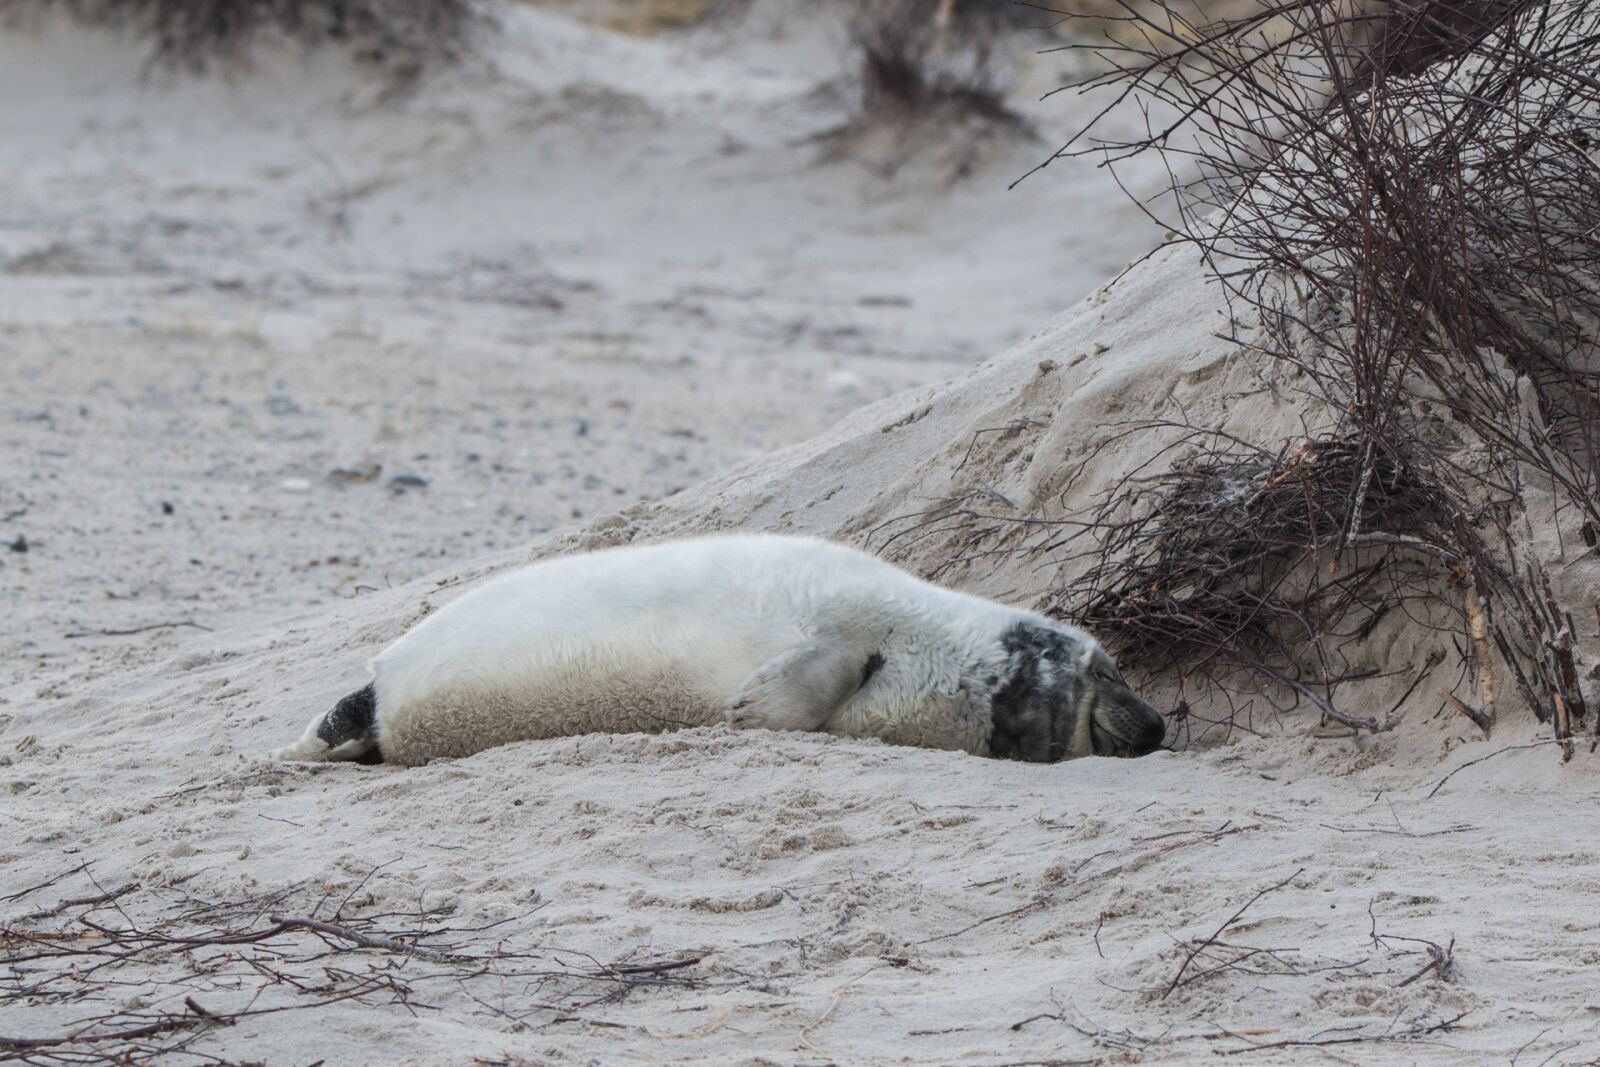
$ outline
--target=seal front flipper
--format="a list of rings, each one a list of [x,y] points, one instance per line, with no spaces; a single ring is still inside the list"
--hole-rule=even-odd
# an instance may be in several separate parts
[[[807,731],[820,729],[871,676],[883,662],[880,656],[857,649],[837,640],[820,639],[785,650],[756,669],[727,701],[723,717],[729,725],[742,728]]]

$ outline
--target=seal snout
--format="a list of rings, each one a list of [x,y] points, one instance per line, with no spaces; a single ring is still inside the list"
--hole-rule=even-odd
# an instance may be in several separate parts
[[[1120,681],[1102,687],[1092,717],[1091,728],[1096,754],[1134,757],[1144,755],[1159,748],[1165,738],[1166,724],[1160,713]]]

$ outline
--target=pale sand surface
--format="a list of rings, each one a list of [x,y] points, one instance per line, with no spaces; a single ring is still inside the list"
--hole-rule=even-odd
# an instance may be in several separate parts
[[[283,890],[275,909],[303,915],[347,896],[350,915],[454,908],[441,923],[540,960],[523,971],[703,956],[683,984],[639,985],[624,996],[569,977],[465,977],[471,970],[367,951],[333,961],[353,973],[397,965],[413,994],[264,1015],[203,1034],[196,1053],[276,1064],[540,1062],[922,1063],[1187,1062],[1588,1063],[1600,1054],[1600,850],[1593,833],[1600,788],[1588,749],[1564,768],[1545,747],[1496,755],[1427,795],[1449,770],[1540,732],[1512,714],[1492,744],[1418,703],[1376,739],[1315,730],[1308,714],[1259,715],[1260,733],[1144,759],[1029,766],[824,737],[694,731],[522,744],[416,770],[262,762],[362,676],[364,659],[480,575],[565,548],[718,528],[805,530],[866,544],[927,573],[944,545],[893,536],[896,520],[957,489],[1047,497],[1063,463],[1114,421],[1179,401],[1202,416],[1289,427],[1294,413],[1249,390],[1194,264],[1170,253],[1051,320],[1161,237],[1092,172],[1058,167],[1004,193],[1044,145],[990,145],[956,177],[951,145],[937,145],[889,178],[859,159],[824,163],[808,138],[840,117],[816,85],[841,65],[837,38],[815,20],[765,11],[745,36],[623,37],[548,10],[518,10],[491,58],[390,100],[336,61],[278,58],[228,82],[144,78],[129,48],[71,30],[0,41],[5,132],[0,141],[0,533],[29,545],[0,559],[0,898],[93,864],[0,906],[0,919],[134,881],[107,923],[150,923],[185,907]],[[185,986],[169,964],[133,964],[84,999],[0,999],[0,1035],[48,1036],[103,1012],[177,1010],[193,992],[212,1011],[306,1000],[239,963]],[[1026,604],[1048,588],[1037,569],[1015,563],[957,569],[951,582]],[[1193,963],[1185,946],[1291,875]],[[1454,938],[1452,980],[1415,973]],[[373,481],[330,482],[331,470],[380,464]],[[1382,713],[1408,679],[1369,690]],[[1404,659],[1421,639],[1397,628],[1390,643]],[[1455,1030],[1383,1041],[1460,1016]],[[1110,452],[1096,478],[1143,458]]]

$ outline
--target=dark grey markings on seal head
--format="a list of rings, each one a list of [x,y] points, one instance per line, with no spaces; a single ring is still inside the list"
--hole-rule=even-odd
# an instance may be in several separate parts
[[[1165,735],[1165,724],[1158,712],[1132,692],[1108,662],[1081,664],[1084,650],[1081,643],[1065,632],[1023,621],[1008,629],[1002,639],[1009,659],[1005,677],[991,697],[992,732],[989,747],[990,756],[1034,762],[1053,762],[1083,754],[1137,756],[1158,748]],[[1074,737],[1087,737],[1091,751],[1073,751]],[[1080,716],[1090,716],[1086,735],[1079,732]]]
[[[355,741],[370,743],[374,741],[376,709],[375,685],[370,685],[341,699],[319,724],[316,731],[317,736],[331,748],[337,748],[342,744]]]
[[[1059,666],[1072,663],[1078,648],[1066,636],[1029,623],[1016,623],[1001,637],[1009,660],[1004,682],[991,698],[992,730],[989,747],[991,756],[1034,762],[1055,762],[1067,756],[1084,685],[1082,679],[1060,677]]]

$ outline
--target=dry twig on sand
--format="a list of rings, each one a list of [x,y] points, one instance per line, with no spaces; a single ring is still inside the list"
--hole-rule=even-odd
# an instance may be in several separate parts
[[[1468,1013],[1462,1012],[1452,1017],[1431,1022],[1421,1021],[1400,1029],[1391,1028],[1369,1033],[1334,1036],[1316,1036],[1298,1039],[1287,1039],[1216,1050],[1222,1055],[1238,1055],[1294,1047],[1324,1047],[1360,1044],[1393,1043],[1415,1041],[1423,1037],[1452,1030]]]
[[[1210,935],[1206,938],[1194,943],[1182,961],[1178,969],[1162,994],[1163,1000],[1184,983],[1186,973],[1191,965],[1202,952],[1214,945],[1227,929],[1240,919],[1248,909],[1263,897],[1292,883],[1294,879],[1304,873],[1304,868],[1300,868],[1283,880],[1261,890],[1246,902]]]
[[[1558,737],[1511,745],[1496,750],[1468,761],[1453,769],[1440,779],[1426,795],[1424,799],[1431,799],[1445,784],[1462,771],[1508,752],[1551,745],[1560,745],[1564,748],[1571,743],[1567,738]]]
[[[325,919],[283,913],[283,905],[304,896],[313,915],[329,898],[304,885],[241,900],[168,899],[132,884],[63,900],[0,925],[0,1009],[30,1006],[54,1021],[32,1033],[0,1033],[0,1056],[37,1064],[161,1063],[183,1053],[198,1060],[220,1062],[202,1044],[212,1035],[245,1019],[349,1003],[411,1011],[427,1007],[422,990],[445,982],[496,1015],[518,1020],[543,1013],[555,1017],[615,1002],[637,990],[666,986],[697,988],[709,983],[689,971],[703,960],[703,953],[679,958],[607,961],[536,946],[520,947],[482,936],[510,920],[474,927],[450,926],[447,912],[412,910],[366,916],[343,913],[363,879]],[[136,992],[147,1006],[113,1011],[79,1011],[61,1022],[63,1006],[95,1003],[111,987],[124,999]],[[13,1009],[4,1013],[10,1025],[25,1025],[26,1015]],[[81,909],[57,926],[37,923],[75,909]],[[379,922],[408,927],[404,936],[383,930]],[[582,956],[582,965],[563,963],[563,956]],[[19,895],[55,884],[62,876]],[[115,918],[95,918],[102,908]]]
[[[125,636],[165,629],[182,628],[191,628],[207,632],[212,632],[211,628],[188,620],[182,621],[157,623],[128,628],[118,628],[74,631],[63,634],[63,638],[72,639],[96,636]]]

